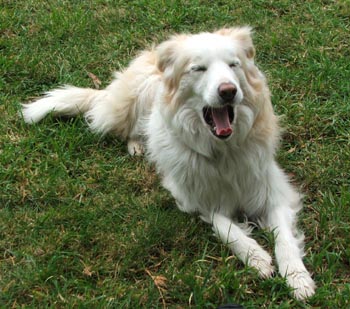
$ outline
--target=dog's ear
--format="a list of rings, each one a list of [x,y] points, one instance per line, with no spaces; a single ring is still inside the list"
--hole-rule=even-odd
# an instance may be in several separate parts
[[[244,48],[245,54],[248,59],[253,59],[255,55],[255,50],[252,39],[252,28],[248,26],[243,26],[245,27],[228,28],[224,28],[217,31],[216,33],[222,35],[231,37],[233,40],[238,41],[243,48]]]
[[[172,37],[168,40],[164,42],[157,46],[156,50],[157,56],[157,65],[158,69],[162,72],[164,72],[166,68],[174,64],[176,60],[178,53],[179,48],[181,48],[181,41],[183,41],[185,37],[185,35],[178,35]]]
[[[162,43],[156,47],[157,61],[157,66],[158,70],[162,73],[163,80],[168,89],[169,94],[174,94],[180,81],[181,75],[186,63],[186,57],[183,51],[183,43],[188,36],[186,35],[177,35]]]

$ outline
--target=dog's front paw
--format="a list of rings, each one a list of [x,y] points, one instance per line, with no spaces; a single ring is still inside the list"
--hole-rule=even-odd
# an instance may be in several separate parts
[[[248,256],[248,260],[247,264],[251,267],[255,268],[258,272],[261,277],[264,278],[268,278],[272,276],[274,272],[274,268],[272,264],[272,259],[270,255],[264,250],[262,248],[258,248],[249,252]]]
[[[145,151],[144,148],[143,144],[141,142],[134,140],[130,139],[132,140],[129,140],[127,145],[129,154],[133,156],[138,156],[143,155]]]
[[[316,286],[310,275],[306,270],[301,270],[303,271],[299,271],[289,272],[286,276],[286,278],[288,285],[294,289],[293,292],[295,298],[299,300],[303,300],[314,295]]]

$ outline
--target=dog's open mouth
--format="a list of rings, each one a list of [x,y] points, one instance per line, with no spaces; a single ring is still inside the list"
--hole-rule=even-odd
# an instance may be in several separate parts
[[[217,137],[221,139],[225,139],[229,137],[234,132],[231,125],[234,119],[234,108],[230,105],[226,105],[220,108],[206,107],[203,108],[203,116],[205,121],[210,127],[212,133]]]

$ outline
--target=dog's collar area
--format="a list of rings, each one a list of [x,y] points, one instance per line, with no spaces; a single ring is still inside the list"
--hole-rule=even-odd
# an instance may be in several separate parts
[[[205,122],[209,125],[211,133],[215,136],[220,139],[226,139],[232,135],[233,131],[232,127],[232,123],[234,119],[234,109],[232,105],[226,105],[216,108],[210,107],[208,106],[203,108],[203,117]]]

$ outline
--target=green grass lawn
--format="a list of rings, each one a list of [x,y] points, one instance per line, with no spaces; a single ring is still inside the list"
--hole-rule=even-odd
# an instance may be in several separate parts
[[[350,308],[350,45],[350,3],[346,1],[231,1],[151,1],[142,0],[128,1],[106,0],[85,1],[61,0],[0,0],[0,218],[0,307],[77,307],[152,308],[156,307],[185,308],[215,308],[221,303],[238,302],[250,308]],[[253,270],[243,266],[212,234],[210,227],[197,218],[186,215],[177,210],[173,199],[160,185],[153,168],[142,159],[128,156],[124,143],[112,137],[102,138],[89,132],[82,118],[57,120],[50,117],[37,125],[27,126],[18,114],[21,102],[29,101],[49,89],[64,84],[93,87],[89,72],[95,74],[105,87],[110,80],[112,72],[125,66],[141,50],[175,32],[195,32],[245,24],[254,26],[258,64],[268,77],[276,112],[283,115],[284,135],[278,159],[305,195],[305,206],[299,220],[306,237],[305,262],[318,286],[316,295],[304,303],[293,300],[282,277],[261,280]],[[255,238],[271,251],[273,241],[271,233],[255,232]]]

